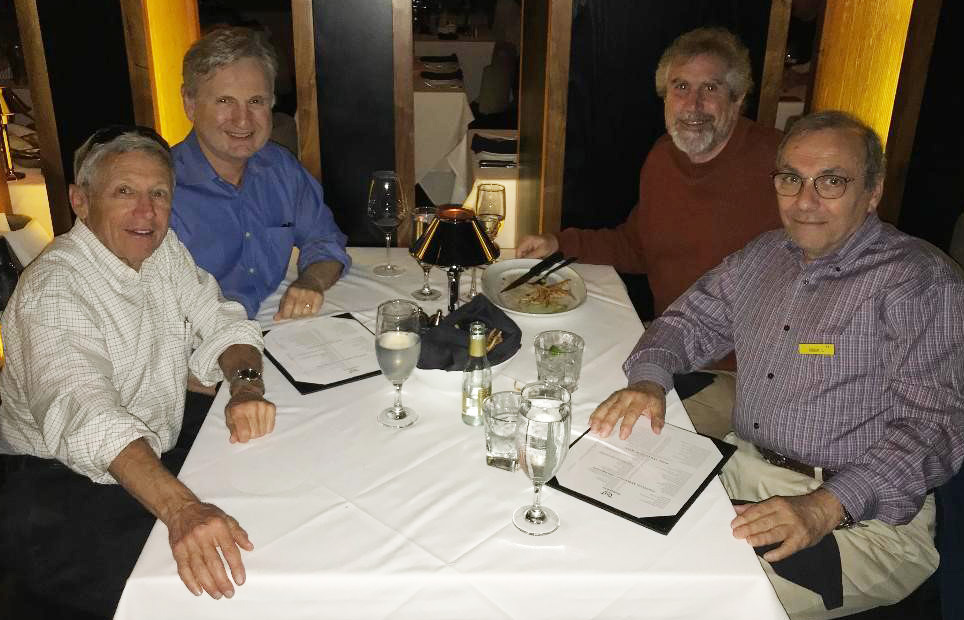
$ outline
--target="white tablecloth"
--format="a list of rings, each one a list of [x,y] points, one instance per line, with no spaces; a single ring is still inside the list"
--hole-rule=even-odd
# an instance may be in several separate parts
[[[421,56],[446,56],[453,53],[457,54],[464,77],[465,88],[470,101],[476,101],[479,95],[483,70],[490,63],[494,46],[494,40],[488,39],[461,38],[457,40],[440,40],[436,38],[428,38],[424,35],[419,35],[414,42],[413,47],[416,59]]]
[[[414,93],[414,140],[415,182],[420,183],[433,202],[440,205],[448,202],[451,191],[451,182],[454,172],[445,158],[464,138],[469,124],[474,118],[463,88],[429,88],[424,85],[416,72]],[[430,173],[434,170],[448,174],[447,182],[443,179],[442,183],[433,183]]]
[[[750,546],[732,537],[728,524],[734,514],[720,482],[714,480],[670,534],[665,537],[548,488],[543,501],[559,512],[563,525],[552,535],[530,538],[510,524],[512,510],[531,500],[531,486],[525,476],[485,466],[482,430],[461,423],[457,376],[451,392],[431,388],[413,376],[403,387],[404,401],[422,416],[414,427],[400,431],[379,426],[374,416],[391,401],[391,384],[379,376],[302,398],[269,363],[264,370],[269,398],[279,405],[275,433],[247,444],[229,444],[224,423],[225,389],[219,394],[180,475],[199,496],[222,507],[247,529],[256,549],[243,555],[248,578],[230,601],[192,596],[179,581],[163,524],[155,526],[124,591],[116,616],[119,620],[222,619],[496,619],[665,618],[762,619],[786,617]],[[517,319],[524,332],[523,348],[493,381],[496,391],[535,378],[531,340],[541,330],[568,327],[587,339],[582,378],[573,401],[573,433],[581,432],[597,402],[625,383],[619,367],[642,330],[619,279],[610,267],[576,265],[590,288],[586,304],[562,316]],[[397,279],[375,278],[370,268],[384,258],[383,250],[351,249],[355,267],[325,297],[328,312],[351,311],[371,322],[377,302],[406,295],[418,285],[420,271],[402,249],[392,251],[409,271]],[[682,406],[671,392],[667,419],[674,424],[690,427]],[[439,271],[432,279],[438,287],[443,281]]]

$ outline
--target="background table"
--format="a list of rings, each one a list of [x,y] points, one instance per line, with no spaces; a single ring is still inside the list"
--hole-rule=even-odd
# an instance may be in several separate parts
[[[479,161],[487,157],[473,152],[470,147],[473,137],[478,134],[488,136],[518,140],[519,134],[518,130],[473,129],[468,131],[466,135],[448,155],[446,160],[456,175],[450,202],[475,210],[478,185],[482,183],[496,183],[504,186],[506,191],[506,215],[503,226],[495,242],[502,248],[515,248],[518,240],[517,217],[518,154],[515,158],[517,167],[502,167],[480,168]]]
[[[244,444],[229,444],[224,423],[225,390],[220,391],[181,472],[181,478],[201,497],[233,514],[249,533],[256,550],[243,554],[248,578],[230,601],[191,596],[178,578],[163,524],[156,525],[126,586],[116,617],[122,620],[310,618],[365,619],[572,619],[645,618],[782,619],[787,618],[749,545],[732,537],[728,523],[735,515],[719,481],[713,481],[668,536],[661,535],[548,488],[543,501],[561,515],[561,529],[546,537],[529,537],[509,522],[514,509],[531,500],[531,484],[521,472],[511,473],[485,466],[482,429],[465,426],[460,419],[457,375],[451,392],[432,389],[414,377],[404,384],[404,402],[418,411],[421,419],[410,429],[398,431],[379,426],[374,416],[392,400],[392,386],[381,376],[301,397],[269,363],[264,370],[269,398],[278,405],[276,430],[270,436]],[[493,381],[497,391],[535,378],[532,338],[541,330],[563,328],[575,330],[587,339],[582,376],[573,400],[573,433],[581,433],[596,403],[626,383],[619,367],[643,329],[620,281],[611,267],[575,265],[587,282],[590,297],[582,307],[560,316],[517,318],[524,332],[522,349]],[[408,272],[397,279],[376,278],[370,271],[385,255],[376,248],[352,249],[353,270],[326,294],[326,309],[331,312],[350,311],[372,322],[377,302],[406,295],[418,286],[420,271],[403,249],[394,251]],[[692,428],[674,392],[670,392],[668,421]],[[432,280],[442,284],[441,271]]]
[[[420,184],[435,204],[440,205],[449,202],[454,172],[445,158],[465,137],[468,125],[474,118],[464,88],[428,87],[418,75],[419,70],[416,70],[414,85],[414,112],[413,116],[414,138],[415,182]],[[441,178],[437,178],[433,171],[441,172]]]
[[[465,87],[470,101],[476,101],[479,95],[483,70],[490,63],[494,46],[494,39],[490,37],[461,37],[456,40],[440,40],[436,37],[427,35],[417,35],[413,45],[414,52],[416,59],[421,56],[446,56],[453,53],[457,54],[464,76]]]

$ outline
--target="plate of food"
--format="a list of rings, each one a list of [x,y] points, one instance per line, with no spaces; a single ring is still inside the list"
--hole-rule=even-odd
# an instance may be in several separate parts
[[[536,259],[512,259],[495,263],[486,269],[482,281],[483,292],[494,304],[511,313],[533,316],[557,315],[574,310],[585,301],[587,294],[585,282],[577,272],[568,266],[551,273],[544,284],[527,283],[502,293],[502,289],[533,267],[540,260]]]

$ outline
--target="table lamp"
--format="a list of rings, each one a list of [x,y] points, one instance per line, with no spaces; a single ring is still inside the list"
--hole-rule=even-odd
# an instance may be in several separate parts
[[[445,206],[438,209],[436,218],[410,249],[410,254],[421,262],[441,267],[447,271],[450,292],[449,311],[455,310],[459,294],[459,278],[463,268],[492,263],[500,254],[499,248],[488,238],[479,222],[475,218],[473,212],[456,206]]]

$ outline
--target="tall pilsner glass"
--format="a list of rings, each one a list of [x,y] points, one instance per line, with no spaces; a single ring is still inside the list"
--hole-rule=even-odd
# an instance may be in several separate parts
[[[571,416],[570,393],[564,388],[556,384],[544,383],[530,383],[523,388],[521,414],[516,436],[516,443],[520,468],[532,481],[534,489],[533,504],[520,507],[513,515],[512,521],[517,528],[530,535],[544,535],[555,531],[559,526],[560,521],[556,512],[541,505],[541,492],[543,485],[555,475],[567,455],[570,441]]]
[[[395,428],[410,427],[419,417],[411,408],[402,406],[401,399],[401,387],[416,365],[420,354],[419,316],[419,307],[411,301],[396,299],[380,304],[377,311],[376,328],[376,357],[384,376],[393,384],[395,391],[394,405],[381,411],[377,418],[381,424]]]
[[[390,251],[392,234],[398,227],[402,220],[407,214],[407,208],[399,179],[394,171],[377,171],[372,173],[370,180],[368,200],[368,215],[370,219],[385,237],[386,249],[386,263],[374,267],[373,271],[376,276],[391,277],[397,276],[404,272],[404,268],[391,263]]]
[[[437,209],[433,206],[416,206],[412,214],[413,226],[413,247],[436,218]],[[423,286],[419,289],[411,293],[414,298],[420,300],[434,300],[441,297],[441,292],[431,287],[429,277],[430,272],[432,268],[431,264],[421,262],[416,259],[423,271]]]
[[[475,214],[490,240],[494,242],[502,227],[506,212],[505,186],[499,184],[488,183],[478,185]],[[473,268],[469,295],[470,299],[477,295],[477,268]]]

